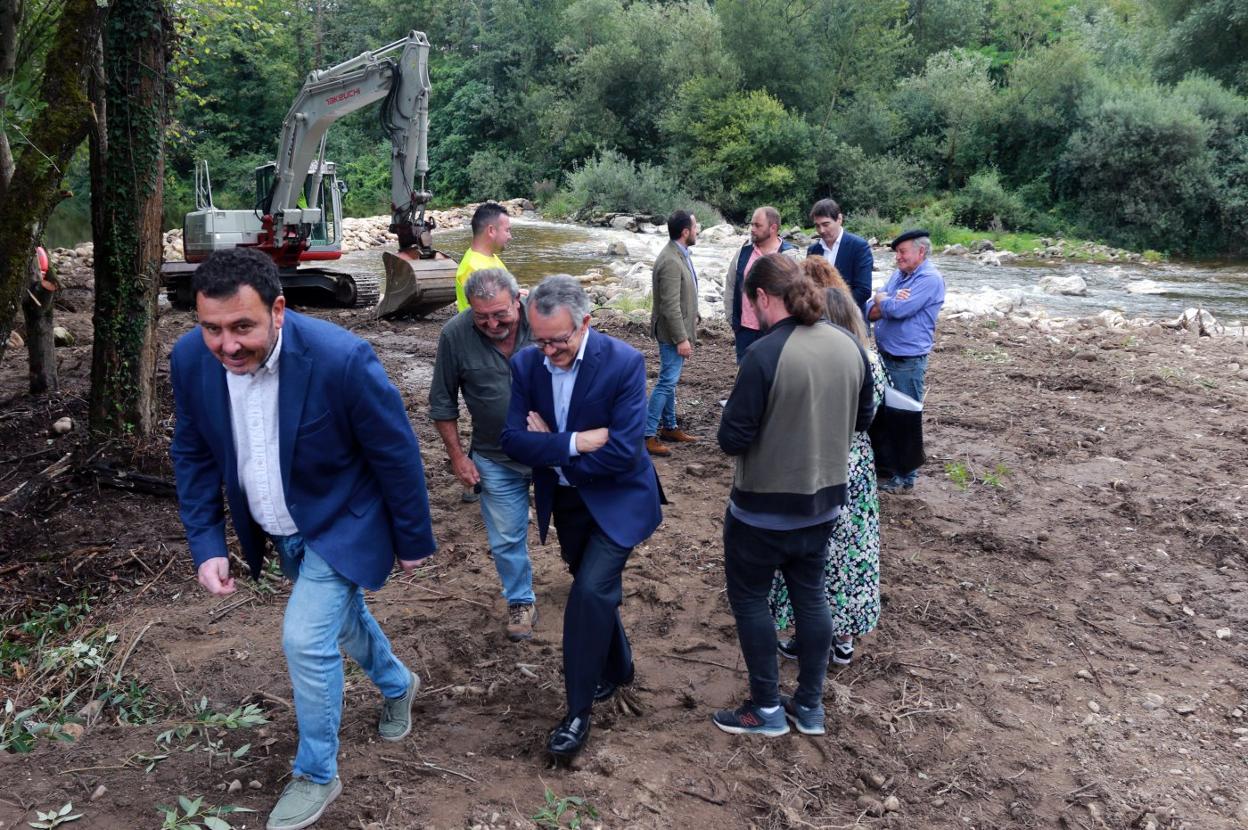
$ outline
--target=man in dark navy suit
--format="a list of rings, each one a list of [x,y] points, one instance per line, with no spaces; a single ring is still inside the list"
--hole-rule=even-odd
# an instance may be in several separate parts
[[[836,200],[828,198],[819,201],[813,206],[810,216],[820,238],[808,248],[807,256],[823,255],[838,271],[850,290],[865,319],[865,307],[872,294],[873,255],[869,243],[861,237],[845,231],[843,227],[844,217]]]
[[[567,713],[548,738],[547,749],[556,760],[568,761],[582,749],[589,737],[591,704],[608,698],[634,678],[632,655],[619,612],[622,595],[622,571],[633,548],[649,537],[661,521],[657,476],[644,446],[646,418],[646,376],[643,356],[629,345],[590,328],[589,297],[574,278],[556,275],[543,281],[529,296],[527,311],[534,348],[523,349],[512,358],[512,391],[501,443],[506,455],[532,468],[539,532],[544,542],[553,515],[562,556],[574,577],[564,614],[563,651]]]
[[[219,597],[235,592],[226,543],[224,505],[227,500],[239,544],[254,576],[259,576],[267,543],[272,543],[293,586],[284,613],[282,641],[292,685],[299,741],[291,779],[266,823],[267,830],[298,830],[316,822],[342,789],[336,766],[344,677],[341,649],[356,661],[385,697],[378,728],[382,740],[398,741],[411,731],[411,706],[421,681],[394,654],[388,640],[364,603],[364,589],[380,589],[397,561],[407,571],[435,551],[420,451],[401,398],[368,343],[337,326],[288,311],[272,259],[250,248],[214,252],[196,271],[193,280],[199,326],[177,341],[170,361],[177,419],[171,448],[181,516],[200,585]]]

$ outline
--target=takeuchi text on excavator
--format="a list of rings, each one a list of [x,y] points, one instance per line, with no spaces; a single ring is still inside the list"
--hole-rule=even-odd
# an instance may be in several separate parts
[[[379,317],[405,312],[422,315],[454,301],[455,262],[432,248],[433,219],[424,215],[432,196],[426,187],[429,85],[428,70],[429,41],[424,33],[412,30],[405,38],[332,67],[311,72],[284,119],[276,161],[255,168],[256,198],[253,210],[222,210],[215,208],[206,162],[195,166],[196,209],[185,216],[183,231],[184,262],[166,262],[161,273],[174,305],[192,307],[191,274],[215,250],[240,246],[254,247],[268,254],[277,265],[285,292],[316,292],[345,306],[376,306]],[[391,231],[398,237],[398,253],[384,252],[385,279],[305,264],[336,260],[341,256],[342,198],[348,188],[337,179],[335,163],[324,160],[327,131],[336,120],[380,101],[380,122],[391,140]]]

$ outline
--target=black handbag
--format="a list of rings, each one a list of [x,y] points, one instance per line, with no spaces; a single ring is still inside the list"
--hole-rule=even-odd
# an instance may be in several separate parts
[[[884,473],[905,473],[917,469],[925,463],[926,459],[923,446],[922,425],[922,403],[890,386],[886,388],[883,402],[878,409],[868,432],[872,444],[877,471]]]

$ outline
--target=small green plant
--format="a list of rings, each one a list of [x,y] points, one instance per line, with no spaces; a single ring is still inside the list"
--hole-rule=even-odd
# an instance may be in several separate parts
[[[1010,470],[1004,463],[998,463],[993,471],[987,473],[981,478],[982,483],[988,486],[1003,489],[1005,485],[1004,479],[1011,474]]]
[[[0,752],[28,753],[32,751],[40,737],[71,743],[75,738],[64,731],[64,725],[72,720],[64,711],[74,696],[72,692],[66,699],[54,701],[42,696],[37,705],[18,711],[12,698],[6,700],[3,709],[3,716],[0,720]]]
[[[544,793],[545,803],[541,809],[530,818],[539,827],[556,829],[561,828],[579,829],[585,819],[595,819],[599,816],[597,810],[583,798],[574,796],[559,797],[547,786]]]
[[[974,475],[968,466],[960,461],[946,462],[945,469],[948,478],[961,490],[966,490],[974,480]]]
[[[82,817],[82,813],[73,813],[73,802],[68,802],[58,809],[45,812],[36,811],[37,820],[28,822],[29,826],[38,830],[50,830],[59,826],[76,820]]]
[[[8,618],[0,621],[0,677],[9,676],[22,679],[31,668],[32,657],[41,653],[50,638],[66,634],[79,625],[91,609],[91,598],[84,592],[77,601],[72,604],[61,602],[43,611],[30,614],[18,622]]]
[[[200,701],[191,708],[192,720],[182,722],[158,735],[156,739],[157,745],[163,749],[171,749],[176,745],[184,752],[190,752],[201,747],[209,754],[209,760],[225,754],[236,760],[245,756],[250,749],[249,742],[232,751],[225,748],[223,736],[213,737],[212,730],[233,730],[256,727],[269,722],[257,704],[250,704],[235,709],[227,714],[210,711],[207,697],[201,697]],[[183,744],[194,735],[198,738],[189,744]]]
[[[177,808],[157,804],[157,811],[162,814],[164,820],[159,830],[232,830],[232,825],[222,816],[242,812],[254,812],[254,810],[231,805],[225,805],[217,807],[205,807],[202,795],[192,800],[180,794]]]
[[[648,294],[644,296],[622,295],[609,302],[608,307],[616,309],[625,314],[640,310],[650,311],[652,308],[652,296]]]
[[[1008,352],[998,346],[994,345],[987,349],[978,350],[969,348],[964,350],[964,354],[968,357],[982,362],[994,364],[1005,364],[1010,363],[1012,359]]]
[[[104,697],[105,705],[113,707],[116,711],[118,720],[123,724],[138,725],[150,724],[156,722],[166,708],[160,701],[153,699],[153,692],[149,686],[130,679],[126,686],[119,685],[107,691]]]

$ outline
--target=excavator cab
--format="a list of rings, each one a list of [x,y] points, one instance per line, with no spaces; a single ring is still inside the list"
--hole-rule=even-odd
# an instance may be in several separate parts
[[[322,173],[318,186],[315,161],[305,178],[302,191],[297,203],[299,207],[318,206],[322,208],[322,220],[313,226],[308,237],[309,248],[300,257],[300,261],[314,261],[336,259],[341,254],[342,198],[348,191],[346,183],[337,179],[335,162],[325,162],[321,164]],[[274,161],[255,168],[255,211],[261,214],[267,212],[266,203],[273,187],[276,165]],[[320,189],[314,202],[311,197],[316,188]]]

